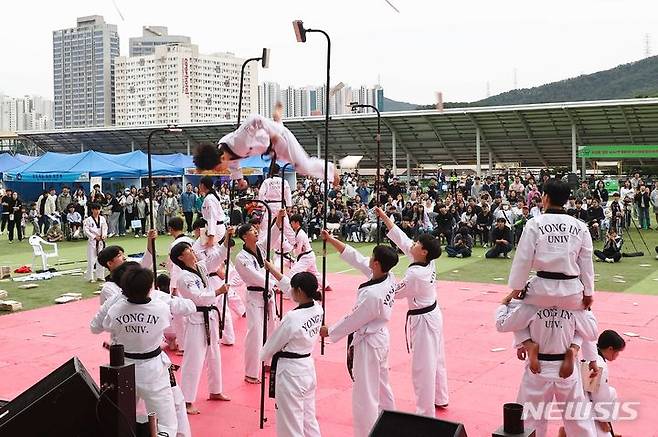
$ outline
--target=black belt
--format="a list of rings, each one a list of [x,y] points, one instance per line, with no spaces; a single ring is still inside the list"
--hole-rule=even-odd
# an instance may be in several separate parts
[[[351,379],[354,381],[353,370],[354,350],[354,346],[352,345],[353,341],[354,333],[350,333],[347,338],[346,361],[347,369]]]
[[[209,306],[196,306],[196,311],[203,313],[204,325],[205,333],[206,335],[207,345],[210,345],[211,340],[210,329],[210,320],[209,315],[211,311],[216,311],[220,320],[219,319],[219,324],[220,330],[223,328],[222,323],[221,316],[218,308],[214,304]]]
[[[179,369],[181,367],[172,363],[168,369],[170,381],[170,386],[173,387],[177,386],[177,384],[175,376],[175,371]]]
[[[265,293],[265,289],[264,287],[254,286],[248,286],[247,289],[248,291]],[[276,298],[275,300],[275,308],[276,316],[279,317],[279,310],[277,306],[276,305]],[[272,297],[272,293],[268,291],[267,296],[267,300],[268,300]],[[264,302],[264,305],[268,303]]]
[[[279,358],[294,359],[298,359],[310,357],[311,355],[310,353],[304,354],[300,354],[292,352],[283,351],[279,351],[273,355],[271,362],[270,368],[269,391],[269,397],[274,399],[275,395],[276,370],[277,368]]]
[[[265,200],[266,203],[281,203],[281,200]]]
[[[565,359],[565,355],[567,355],[563,353],[561,354],[547,354],[539,353],[537,358],[541,361],[562,361]]]
[[[299,254],[297,257],[297,261],[299,261],[301,258],[302,257],[313,252],[314,251],[310,250]]]
[[[222,221],[218,221],[217,220],[216,225],[222,225],[226,222]]]
[[[143,353],[136,353],[124,352],[124,356],[127,358],[138,360],[145,360],[149,359],[154,358],[160,355],[162,351],[160,347],[157,347],[157,348],[149,352]]]
[[[219,276],[217,272],[212,272],[207,275],[210,277],[212,277]]]
[[[407,348],[408,354],[411,349],[411,342],[409,338],[407,328],[408,330],[408,321],[411,316],[419,315],[431,312],[437,307],[437,301],[429,306],[421,308],[408,310],[407,313],[405,323],[405,337]]]
[[[579,277],[576,275],[567,275],[562,273],[556,272],[537,271],[536,276],[542,278],[547,279],[562,280],[566,280],[575,279]]]

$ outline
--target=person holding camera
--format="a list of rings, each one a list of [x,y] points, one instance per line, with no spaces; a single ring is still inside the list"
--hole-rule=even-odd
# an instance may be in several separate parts
[[[623,238],[617,234],[617,230],[611,227],[606,236],[606,241],[603,250],[594,250],[595,260],[611,263],[619,262],[622,257],[621,250],[623,243]]]

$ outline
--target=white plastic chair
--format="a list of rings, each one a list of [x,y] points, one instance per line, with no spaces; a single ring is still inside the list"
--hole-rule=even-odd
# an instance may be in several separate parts
[[[32,235],[28,240],[33,249],[33,256],[32,265],[34,270],[36,271],[35,261],[39,258],[41,259],[41,270],[45,272],[48,268],[48,258],[58,257],[58,247],[57,243],[51,243],[44,240],[37,235]],[[46,251],[43,245],[47,245],[52,247],[52,251]]]

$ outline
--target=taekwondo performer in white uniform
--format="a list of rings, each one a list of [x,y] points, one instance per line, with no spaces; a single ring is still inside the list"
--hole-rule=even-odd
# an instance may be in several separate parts
[[[292,277],[295,273],[306,271],[315,275],[319,283],[321,283],[321,275],[317,268],[316,255],[312,248],[306,232],[302,229],[303,219],[301,215],[296,214],[287,219],[287,211],[281,210],[277,216],[276,225],[277,232],[283,232],[285,238],[292,247],[292,254],[296,259],[287,276]],[[331,291],[330,286],[326,285],[327,291]],[[280,263],[275,261],[275,265],[280,267]]]
[[[255,114],[248,116],[237,130],[226,135],[219,140],[218,145],[204,144],[197,147],[194,153],[194,163],[198,169],[220,171],[231,170],[231,179],[241,179],[240,160],[250,156],[257,156],[269,153],[273,150],[277,159],[294,164],[297,173],[317,178],[324,179],[324,159],[310,157],[292,133],[283,124]],[[333,164],[328,163],[328,180],[339,186],[339,175],[335,170]]]
[[[238,253],[235,262],[235,269],[247,287],[246,305],[247,321],[247,332],[245,338],[245,381],[252,384],[260,384],[260,363],[259,354],[263,344],[263,318],[265,301],[264,297],[266,272],[264,262],[265,258],[263,249],[258,243],[258,230],[253,224],[244,224],[238,228],[238,237],[244,241],[243,249]],[[272,289],[275,282],[272,277],[267,292],[267,312],[268,334],[274,329],[274,302]]]
[[[509,277],[509,287],[513,290],[507,300],[517,296],[525,296],[521,302],[541,307],[557,307],[563,309],[576,310],[590,307],[593,301],[594,284],[593,253],[592,241],[587,224],[568,215],[562,206],[567,203],[570,192],[569,186],[563,181],[551,179],[544,186],[542,201],[545,213],[540,216],[530,219],[526,224],[516,250]],[[532,372],[540,372],[537,345],[528,342],[524,344],[527,350]],[[573,370],[573,353],[569,351],[562,370],[563,375],[570,374]],[[527,331],[516,334],[516,341],[529,338]],[[531,270],[536,270],[536,276],[527,279]]]
[[[319,437],[321,433],[315,412],[315,393],[317,385],[315,367],[311,354],[317,341],[322,322],[323,309],[317,301],[321,300],[321,295],[318,290],[318,282],[314,275],[308,272],[301,272],[290,277],[281,275],[273,263],[265,261],[267,268],[279,282],[279,286],[299,305],[284,315],[279,326],[268,338],[259,355],[261,361],[271,362],[269,386],[269,396],[276,398],[276,423],[277,435],[283,437]]]
[[[625,340],[616,331],[610,330],[605,330],[600,334],[596,343],[592,342],[584,342],[582,347],[585,355],[585,348],[590,348],[589,353],[596,355],[599,372],[586,389],[586,396],[589,396],[594,408],[596,433],[596,437],[609,437],[612,435],[611,424],[617,417],[619,412],[617,393],[616,389],[609,384],[609,376],[608,363],[617,359],[619,355],[625,348]]]
[[[195,240],[185,235],[184,230],[184,223],[182,217],[176,216],[171,218],[167,224],[168,230],[173,239],[170,243],[169,248],[169,254],[176,244],[183,242],[193,245]],[[171,324],[176,337],[175,345],[177,349],[178,354],[182,353],[183,349],[182,343],[184,342],[186,322],[184,316],[175,315]],[[178,295],[178,281],[182,269],[172,262],[171,258],[168,255],[165,263],[165,267],[169,273],[170,279],[170,290],[174,295]]]
[[[143,399],[147,409],[156,413],[158,420],[158,431],[170,436],[177,435],[178,425],[170,372],[171,363],[168,357],[160,348],[165,330],[169,325],[172,307],[163,300],[149,297],[150,291],[153,284],[153,276],[150,270],[135,266],[126,269],[122,276],[121,285],[125,298],[114,296],[103,305],[91,323],[91,331],[97,334],[104,331],[111,332],[113,344],[124,344],[126,362],[135,364],[135,387],[137,400]],[[185,313],[193,312],[192,302],[183,302],[179,309]]]
[[[210,285],[208,279],[208,272],[203,261],[199,262],[189,244],[183,242],[175,245],[170,254],[172,260],[182,271],[179,277],[177,287],[180,296],[192,300],[196,305],[196,312],[188,316],[185,332],[184,347],[185,352],[182,364],[182,375],[181,384],[188,414],[199,414],[199,410],[192,404],[196,398],[202,369],[205,361],[207,367],[209,400],[227,401],[231,399],[223,393],[223,386],[221,368],[221,357],[219,343],[219,310],[215,305],[216,296],[227,291],[226,285],[218,289],[213,289]]]
[[[204,196],[202,207],[202,217],[207,221],[206,230],[207,237],[206,246],[209,247],[219,242],[224,236],[226,229],[227,218],[221,205],[220,199],[214,188],[212,176],[203,176],[198,185],[200,194]]]
[[[110,274],[105,277],[105,281],[101,288],[101,292],[99,296],[101,306],[102,304],[114,295],[121,295],[121,289],[119,283],[114,281],[112,275],[115,269],[124,264],[126,258],[124,249],[119,245],[108,246],[99,253],[97,259],[98,263],[109,270]],[[157,236],[157,231],[153,230],[149,230],[146,248],[143,256],[139,263],[142,268],[152,268],[152,255],[150,251],[154,241]]]
[[[281,209],[282,192],[286,207],[292,207],[291,189],[287,181],[281,178],[280,172],[280,168],[276,162],[273,166],[273,175],[267,178],[262,182],[258,192],[258,199],[267,203],[272,214],[272,220],[276,217]],[[268,222],[264,216],[259,229],[260,240],[264,241],[266,237],[266,227]],[[273,242],[272,246],[276,248],[275,250],[280,252],[280,241]],[[272,225],[271,220],[269,225]]]
[[[323,337],[329,337],[334,344],[344,336],[348,337],[347,359],[348,369],[354,381],[352,395],[353,427],[355,437],[364,437],[368,435],[382,409],[395,410],[394,398],[388,379],[389,332],[387,325],[391,317],[395,295],[396,282],[390,270],[399,262],[397,252],[391,246],[381,245],[375,247],[369,260],[353,248],[332,237],[327,230],[322,230],[321,237],[335,247],[342,259],[364,274],[369,280],[359,286],[356,303],[352,311],[330,327],[323,326],[319,334]]]
[[[416,401],[416,414],[434,417],[436,407],[446,407],[449,399],[443,332],[443,319],[441,310],[437,303],[435,259],[441,255],[440,241],[429,234],[420,235],[417,242],[413,242],[380,208],[376,207],[375,211],[389,231],[387,235],[412,261],[405,273],[404,278],[397,284],[395,298],[407,298],[409,308],[406,319],[405,330],[408,351],[412,352],[412,378]]]
[[[584,341],[594,341],[597,335],[597,324],[591,310],[570,310],[553,307],[547,308],[521,303],[515,299],[510,302],[505,298],[502,305],[497,308],[495,318],[496,327],[499,332],[509,332],[529,329],[530,337],[540,348],[538,358],[541,362],[541,373],[532,372],[528,363],[525,369],[518,395],[517,402],[525,405],[525,410],[532,408],[543,412],[545,405],[553,401],[573,403],[569,409],[577,413],[570,417],[562,417],[567,436],[596,437],[592,416],[585,414],[588,410],[588,400],[584,394],[579,372],[573,372],[567,377],[560,376],[560,370],[565,359],[565,351],[570,351],[577,335]],[[538,420],[530,414],[524,419],[527,426],[536,430],[537,437],[546,437],[547,422],[545,418]],[[596,356],[591,356],[587,348],[583,348],[584,358],[589,361],[596,360]]]
[[[108,233],[108,227],[106,219],[100,213],[100,205],[93,203],[89,206],[92,214],[83,221],[83,232],[88,239],[87,252],[87,280],[93,282],[104,277],[104,267],[97,262],[97,256],[105,247],[105,243]]]
[[[181,388],[176,382],[175,375],[175,369],[172,363],[172,370],[170,371],[171,381],[171,389],[173,394],[178,427],[177,437],[191,437],[191,430],[187,415],[184,397]],[[175,315],[183,317],[196,311],[196,306],[191,300],[171,295],[158,289],[152,289],[149,293],[150,298],[162,301],[168,305],[170,309],[170,322]],[[101,307],[91,322],[92,332],[98,333],[102,331],[102,322],[108,313],[110,308],[118,301],[127,299],[120,285],[117,285],[119,292],[110,296]],[[115,284],[121,284],[124,273],[130,269],[139,268],[150,269],[150,267],[141,265],[134,261],[126,261],[113,269],[110,281]],[[170,324],[164,331],[165,338],[171,326]],[[117,342],[112,338],[112,343]]]
[[[227,305],[235,307],[240,310],[239,315],[244,314],[246,310],[242,301],[233,288],[233,286],[238,286],[242,283],[232,265],[229,272],[230,280],[226,281],[225,275],[228,244],[234,244],[230,237],[233,232],[233,228],[228,228],[226,233],[224,239],[220,241],[221,245],[215,245],[209,248],[204,245],[200,236],[204,229],[206,221],[202,218],[196,220],[193,224],[194,233],[197,239],[192,246],[192,249],[199,260],[204,261],[209,272],[209,284],[212,289],[217,289],[222,287],[226,283],[230,286],[227,293],[219,295],[216,300],[216,305],[222,315],[223,299],[228,298]],[[223,329],[221,343],[225,345],[233,345],[235,342],[235,334],[231,312],[227,311],[225,315],[226,319],[223,324]]]

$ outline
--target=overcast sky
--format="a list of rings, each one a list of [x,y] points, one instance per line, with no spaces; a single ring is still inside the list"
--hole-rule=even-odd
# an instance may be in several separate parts
[[[519,87],[529,87],[608,68],[645,57],[645,34],[650,34],[652,54],[658,54],[658,33],[655,29],[658,15],[658,2],[639,0],[461,0],[389,0],[400,10],[399,14],[383,0],[282,0],[278,1],[120,0],[105,0],[33,0],[29,1],[3,1],[0,31],[0,93],[11,95],[38,94],[52,98],[52,30],[75,27],[77,17],[94,14],[103,15],[106,21],[118,25],[122,55],[128,55],[128,37],[140,36],[142,25],[166,25],[170,33],[190,36],[203,53],[230,51],[240,56],[257,56],[264,45],[272,49],[271,68],[260,75],[261,80],[274,80],[285,86],[319,85],[325,81],[325,43],[321,34],[310,35],[306,44],[296,43],[291,25],[292,19],[303,19],[306,26],[326,30],[332,38],[332,84],[342,81],[353,86],[375,84],[380,76],[386,97],[416,103],[432,103],[437,90],[443,91],[445,101],[470,101],[485,98],[488,84],[492,95],[513,88],[515,68]]]

